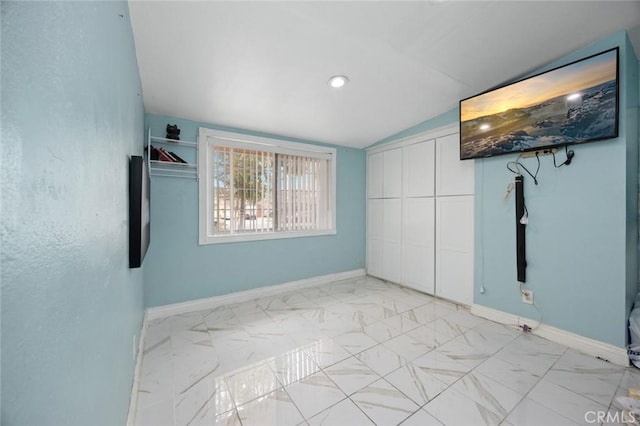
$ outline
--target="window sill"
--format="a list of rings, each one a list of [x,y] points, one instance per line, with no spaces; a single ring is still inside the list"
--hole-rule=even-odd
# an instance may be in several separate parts
[[[219,244],[223,243],[246,242],[266,240],[292,238],[297,238],[319,236],[336,235],[336,229],[329,229],[331,230],[313,231],[295,231],[271,232],[235,235],[205,236],[200,236],[199,245]]]

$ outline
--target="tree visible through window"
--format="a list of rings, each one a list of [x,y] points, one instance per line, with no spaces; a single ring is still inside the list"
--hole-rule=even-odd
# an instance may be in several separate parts
[[[200,184],[205,186],[206,196],[206,218],[201,218],[201,227],[206,222],[206,235],[200,235],[210,242],[216,242],[215,237],[247,235],[244,239],[251,239],[250,235],[264,234],[293,233],[310,233],[334,231],[333,195],[335,191],[335,171],[333,163],[336,150],[312,146],[315,150],[306,152],[300,149],[300,144],[290,144],[279,141],[277,145],[265,145],[264,141],[256,142],[249,140],[228,139],[212,136],[210,130],[201,128],[201,138],[204,129],[206,143],[200,142],[201,149],[206,151],[204,168],[207,172]]]

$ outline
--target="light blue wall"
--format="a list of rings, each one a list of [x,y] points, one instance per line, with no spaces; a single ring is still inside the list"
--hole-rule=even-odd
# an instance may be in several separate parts
[[[638,205],[638,156],[640,151],[638,146],[639,126],[638,117],[640,97],[638,93],[639,89],[639,71],[638,60],[630,40],[625,33],[626,43],[626,73],[628,82],[626,88],[626,123],[627,157],[626,169],[627,173],[626,200],[627,231],[626,235],[627,259],[626,318],[631,309],[638,290]]]
[[[143,312],[142,271],[128,269],[128,155],[142,153],[144,111],[127,2],[1,2],[2,163],[2,249],[1,254],[2,302],[2,424],[7,426],[84,425],[125,425],[134,369],[132,338],[140,332]]]
[[[621,32],[575,52],[539,71],[543,71],[616,46],[620,46],[620,136],[616,139],[579,145],[572,148],[576,154],[571,166],[555,169],[550,157],[543,157],[538,187],[525,177],[525,194],[529,217],[527,229],[527,287],[534,291],[535,300],[542,312],[544,323],[575,333],[621,347],[626,345],[626,323],[631,289],[637,289],[637,157],[637,136],[628,133],[638,122],[628,112],[637,101],[630,89],[630,62],[636,62],[625,33]],[[504,168],[507,161],[514,160],[516,156],[501,156],[476,161],[476,260],[474,302],[488,307],[538,320],[541,315],[534,307],[521,303],[515,268],[515,224],[513,200],[503,201],[505,189],[513,175]],[[535,168],[535,158],[522,161],[531,168]],[[480,285],[484,285],[485,294],[479,292]]]
[[[525,177],[525,195],[531,219],[527,228],[527,287],[534,291],[535,301],[543,313],[544,323],[581,335],[622,347],[626,345],[626,321],[631,300],[637,290],[637,252],[638,117],[637,60],[623,31],[573,53],[536,72],[541,72],[616,46],[621,46],[620,137],[612,140],[584,144],[572,147],[576,154],[571,166],[554,169],[551,157],[542,157],[538,186]],[[505,189],[514,176],[506,168],[506,162],[516,160],[517,154],[476,160],[475,173],[476,187],[475,210],[475,264],[474,303],[537,320],[541,316],[534,307],[522,303],[516,277],[514,200],[504,201]],[[458,122],[458,109],[454,108],[441,116],[404,131],[392,139],[397,139]],[[535,159],[524,159],[524,163],[535,170]],[[479,292],[481,284],[486,289],[484,295]]]
[[[152,177],[151,190],[151,244],[147,257],[145,273],[145,303],[149,307],[215,296],[317,276],[363,268],[365,259],[365,155],[363,150],[337,147],[337,235],[206,245],[198,246],[198,184],[195,180],[161,177]],[[147,115],[146,120],[154,136],[164,136],[167,123],[177,124],[181,131],[181,139],[195,141],[199,127],[204,127],[235,131],[239,130],[163,116]],[[271,135],[251,133],[262,136]]]
[[[386,138],[370,146],[375,146],[409,137],[414,135],[432,130],[449,125],[453,123],[458,123],[459,109],[460,108],[456,107],[431,119],[425,121]]]

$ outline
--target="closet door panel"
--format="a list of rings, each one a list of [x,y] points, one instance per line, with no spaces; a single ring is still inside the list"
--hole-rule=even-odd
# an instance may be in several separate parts
[[[386,242],[399,243],[401,242],[402,228],[402,203],[401,199],[383,199],[383,213],[382,217],[383,223],[382,227],[383,231],[383,240]]]
[[[373,238],[368,238],[367,243],[367,272],[368,274],[376,277],[383,278],[383,266],[382,262],[383,256],[383,243],[381,239]]]
[[[403,213],[403,268],[404,272],[403,283],[408,286],[430,294],[434,294],[435,264],[435,225],[434,221],[435,213],[435,201],[433,197],[427,198],[408,198],[404,200]]]
[[[383,152],[383,170],[384,168],[383,177],[383,198],[399,198],[402,194],[402,148],[397,148],[396,149],[392,149]]]
[[[368,198],[382,198],[383,192],[383,152],[378,153],[369,154],[367,158],[367,194]]]
[[[400,198],[395,199],[384,199],[383,202],[383,249],[382,251],[383,277],[388,280],[397,283],[402,283],[402,248],[401,244],[402,238],[402,202]]]
[[[426,197],[434,195],[435,187],[435,140],[427,140],[403,148],[403,175],[404,197]]]
[[[474,193],[474,160],[460,160],[459,134],[455,134],[436,139],[436,195],[470,195]]]
[[[367,205],[367,273],[377,277],[382,277],[382,249],[383,245],[382,236],[383,212],[383,199],[369,199]]]
[[[453,196],[449,197],[439,197],[436,202],[436,295],[464,304],[469,305],[473,303],[473,269],[474,263],[473,252],[474,230],[474,196]]]

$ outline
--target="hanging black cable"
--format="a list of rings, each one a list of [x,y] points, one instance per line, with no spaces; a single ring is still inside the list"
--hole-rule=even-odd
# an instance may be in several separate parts
[[[508,170],[517,175],[521,175],[519,168],[521,167],[533,180],[536,186],[538,185],[537,176],[539,172],[540,168],[540,159],[538,154],[536,151],[537,167],[534,175],[518,160],[508,162],[506,166]],[[513,170],[511,167],[512,164],[516,166],[519,170]]]
[[[575,154],[573,150],[568,150],[568,146],[566,144],[565,147],[566,160],[562,163],[558,165],[556,162],[556,158],[555,153],[552,153],[553,157],[554,167],[557,168],[561,167],[565,165],[570,165]]]

